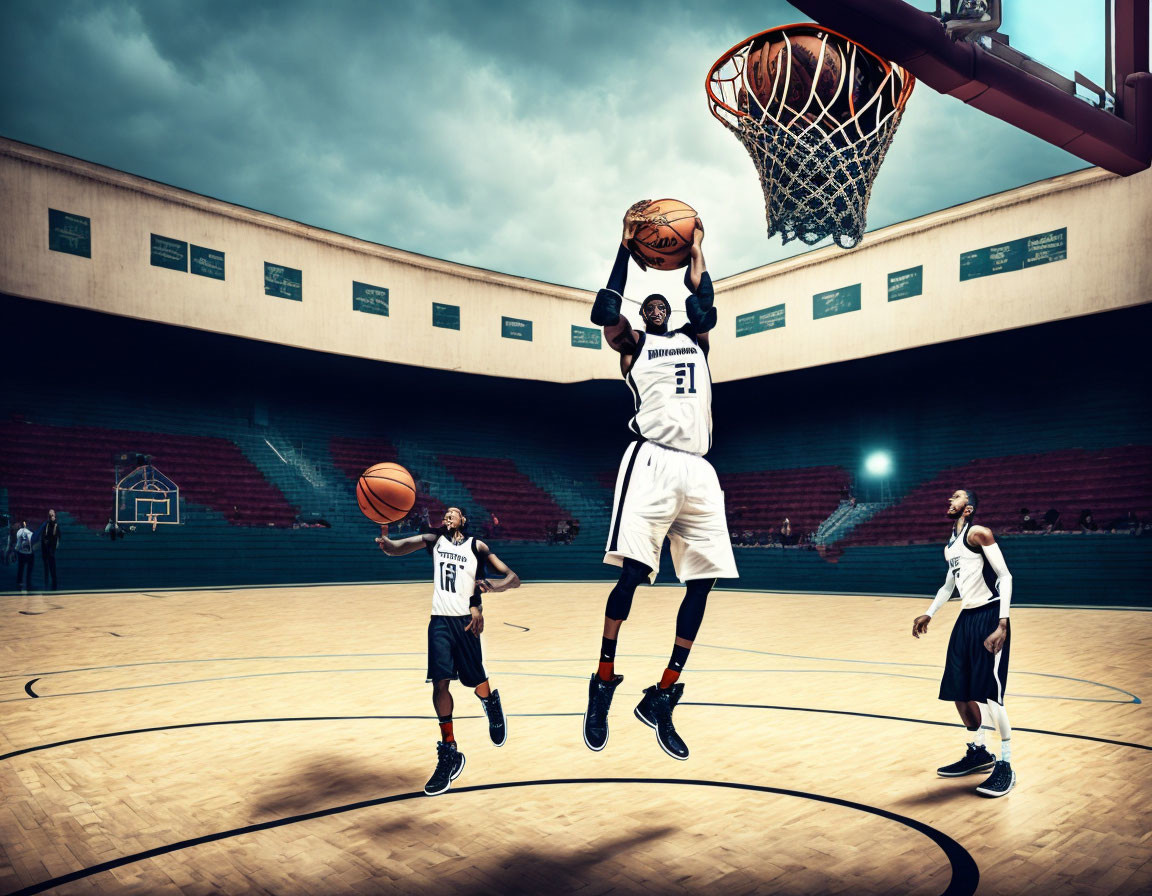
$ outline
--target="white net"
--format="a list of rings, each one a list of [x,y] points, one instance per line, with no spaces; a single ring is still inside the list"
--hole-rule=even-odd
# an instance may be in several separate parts
[[[894,135],[914,83],[912,75],[849,40],[812,25],[775,29],[750,38],[727,54],[712,69],[707,87],[713,114],[738,138],[752,158],[764,189],[768,238],[779,233],[785,243],[795,239],[811,245],[829,237],[842,248],[854,248],[863,237],[872,184]]]

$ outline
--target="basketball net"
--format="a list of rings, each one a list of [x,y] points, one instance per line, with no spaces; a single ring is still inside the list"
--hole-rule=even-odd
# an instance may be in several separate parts
[[[894,136],[915,81],[912,75],[849,39],[814,24],[784,26],[756,34],[730,50],[711,68],[706,85],[712,114],[734,134],[751,156],[764,190],[768,238],[780,233],[784,244],[796,238],[810,246],[830,236],[840,248],[854,248],[863,237],[872,184]],[[799,66],[793,55],[793,40],[802,35],[820,40],[820,52],[807,96],[789,105],[787,99]],[[753,85],[748,70],[749,53],[756,47],[767,58],[769,44],[779,45],[775,78],[770,78],[764,62],[766,85]],[[822,75],[836,71],[830,60],[838,53],[841,62],[833,94],[821,96]]]

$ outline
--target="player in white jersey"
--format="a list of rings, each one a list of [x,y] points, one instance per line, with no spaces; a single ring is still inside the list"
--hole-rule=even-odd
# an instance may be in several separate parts
[[[428,629],[428,652],[427,681],[433,683],[433,704],[439,719],[442,740],[437,745],[437,766],[425,787],[425,794],[434,795],[445,792],[464,769],[465,756],[459,751],[454,737],[452,715],[454,702],[449,690],[450,680],[458,678],[464,685],[474,688],[488,720],[490,738],[498,748],[507,740],[507,722],[498,690],[492,689],[483,665],[480,637],[484,627],[481,593],[499,592],[518,587],[521,580],[483,542],[464,533],[467,516],[460,508],[450,506],[445,513],[441,529],[394,541],[387,538],[387,526],[382,527],[382,536],[375,541],[388,556],[401,556],[424,548],[432,555],[434,584],[431,616]],[[491,582],[484,576],[488,565],[504,577]]]
[[[944,553],[949,567],[945,584],[940,588],[926,614],[914,619],[913,637],[926,633],[934,615],[958,590],[962,608],[951,634],[939,698],[954,701],[960,716],[972,738],[964,758],[937,770],[941,777],[956,777],[991,770],[991,774],[975,791],[984,797],[1004,797],[1014,786],[1017,777],[1011,767],[1011,728],[1004,704],[1011,642],[1009,615],[1013,581],[1000,549],[988,527],[972,525],[971,518],[977,507],[977,495],[970,489],[957,489],[948,501],[948,516],[955,524]],[[1001,741],[1001,759],[997,761],[985,745],[982,708],[997,730]]]
[[[708,332],[716,323],[712,286],[702,254],[703,227],[697,218],[685,286],[693,292],[685,301],[689,323],[672,332],[667,328],[672,307],[663,295],[649,295],[639,309],[645,330],[637,332],[620,313],[630,254],[627,247],[640,221],[630,208],[608,287],[597,294],[591,321],[603,327],[608,344],[620,354],[621,371],[634,396],[635,413],[628,425],[635,439],[626,450],[618,474],[605,562],[623,567],[606,605],[599,669],[591,676],[583,732],[586,745],[595,752],[604,749],[609,733],[607,717],[614,691],[623,679],[613,671],[619,629],[628,616],[636,586],[655,579],[665,536],[669,538],[675,570],[687,589],[677,616],[675,642],[669,663],[658,683],[646,688],[634,715],[655,730],[659,745],[672,758],[687,760],[690,751],[673,726],[672,714],[684,691],[679,677],[702,622],[708,595],[717,577],[734,578],[738,575],[728,533],[723,496],[715,471],[704,456],[711,447],[711,382],[707,359],[709,345]]]

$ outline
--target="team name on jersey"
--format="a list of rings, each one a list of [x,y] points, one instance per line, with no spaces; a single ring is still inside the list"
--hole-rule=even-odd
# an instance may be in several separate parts
[[[438,550],[439,556],[446,559],[453,560],[463,563],[468,561],[469,558],[465,556],[441,550]]]
[[[650,348],[648,351],[647,357],[651,359],[668,356],[691,354],[696,354],[698,350],[694,347],[689,348],[674,348],[670,349]]]

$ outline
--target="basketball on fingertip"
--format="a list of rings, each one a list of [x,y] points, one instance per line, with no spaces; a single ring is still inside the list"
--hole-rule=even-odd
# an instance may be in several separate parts
[[[628,246],[633,256],[650,268],[661,270],[673,270],[686,266],[689,262],[697,213],[691,206],[677,199],[661,199],[633,206],[629,212],[642,220]]]
[[[366,517],[373,522],[382,525],[393,523],[403,519],[411,510],[415,503],[416,491],[414,479],[406,468],[396,463],[387,462],[374,465],[365,470],[358,480],[356,490],[358,505]]]

